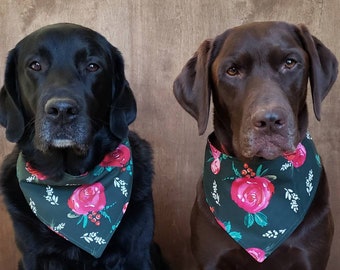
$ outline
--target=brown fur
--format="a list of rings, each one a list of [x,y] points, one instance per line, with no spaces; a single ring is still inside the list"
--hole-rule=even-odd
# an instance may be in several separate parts
[[[178,101],[198,122],[199,134],[203,134],[207,126],[211,95],[214,106],[214,127],[215,139],[212,144],[245,161],[257,157],[273,159],[285,152],[293,151],[298,143],[306,134],[308,123],[307,105],[306,101],[308,77],[311,85],[315,117],[320,121],[320,110],[321,102],[329,91],[337,76],[337,59],[318,39],[311,35],[304,25],[297,26],[281,22],[263,22],[250,24],[230,29],[213,39],[204,41],[195,54],[184,67],[174,83],[174,92]],[[293,234],[271,255],[262,263],[258,263],[250,256],[219,227],[209,209],[205,199],[201,179],[198,184],[196,200],[192,211],[191,222],[192,236],[191,234],[192,250],[200,269],[251,269],[300,270],[307,269],[321,270],[326,268],[333,234],[333,222],[328,201],[329,193],[325,174],[323,170],[316,196],[305,218]]]

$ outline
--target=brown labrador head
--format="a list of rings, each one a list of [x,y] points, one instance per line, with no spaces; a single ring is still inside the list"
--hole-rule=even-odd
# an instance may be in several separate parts
[[[200,135],[204,133],[208,123],[210,100],[211,94],[214,105],[214,126],[215,134],[219,144],[231,154],[247,159],[257,156],[271,160],[285,152],[293,151],[298,143],[305,135],[308,123],[306,98],[308,77],[310,81],[315,116],[320,121],[320,110],[321,102],[328,93],[337,76],[337,60],[330,50],[323,45],[318,39],[311,35],[304,25],[297,26],[281,22],[257,22],[230,29],[218,36],[213,40],[207,40],[202,43],[194,56],[190,59],[174,82],[174,93],[178,101],[197,121]]]

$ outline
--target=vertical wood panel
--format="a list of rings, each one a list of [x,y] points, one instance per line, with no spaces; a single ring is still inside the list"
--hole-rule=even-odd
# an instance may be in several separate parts
[[[315,0],[275,0],[220,0],[212,1],[208,0],[194,1],[186,0],[158,1],[154,0],[72,1],[56,0],[52,1],[36,0],[12,1],[0,0],[0,31],[1,35],[0,64],[0,81],[3,81],[4,64],[7,52],[26,34],[46,24],[65,21],[79,23],[99,31],[121,50],[125,59],[127,77],[136,96],[138,107],[138,117],[132,128],[153,144],[156,173],[154,183],[154,192],[156,212],[156,237],[173,269],[195,269],[192,262],[189,245],[189,217],[195,194],[195,185],[202,171],[204,149],[206,136],[211,129],[211,122],[207,134],[199,137],[195,121],[179,107],[172,93],[172,83],[183,66],[204,39],[212,38],[226,29],[246,22],[264,20],[283,20],[295,23],[305,23],[313,33],[317,36],[340,58],[340,32],[337,28],[340,24],[340,5],[338,0],[321,1]],[[340,182],[337,178],[340,174],[340,141],[339,100],[340,102],[339,81],[323,103],[321,123],[317,122],[311,114],[310,121],[310,129],[326,167],[331,185],[332,207],[336,223],[340,224],[340,200],[338,196],[340,189]],[[19,256],[15,249],[12,231],[2,203],[0,201],[0,265],[6,265],[8,270],[16,269],[14,259]],[[340,262],[340,232],[337,226],[328,270],[337,270]],[[0,141],[1,149],[0,154],[1,158],[13,147],[6,142],[1,128]]]

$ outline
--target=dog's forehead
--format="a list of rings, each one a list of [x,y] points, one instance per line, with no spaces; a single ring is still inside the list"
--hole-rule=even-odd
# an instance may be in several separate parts
[[[19,49],[19,55],[38,54],[41,50],[54,51],[60,52],[60,57],[63,52],[67,55],[71,55],[76,53],[80,50],[87,48],[92,53],[98,53],[103,52],[107,42],[100,34],[90,29],[81,26],[70,24],[58,24],[44,27],[28,35],[17,44],[17,48]]]
[[[285,49],[303,47],[295,31],[295,26],[286,23],[276,22],[263,22],[261,23],[256,23],[248,24],[230,29],[225,35],[222,35],[217,38],[224,39],[222,48],[221,48],[220,52],[225,53],[231,53],[236,51],[240,52],[245,51],[249,53],[255,52],[256,53],[261,52],[264,54],[269,52],[262,48],[278,48]]]

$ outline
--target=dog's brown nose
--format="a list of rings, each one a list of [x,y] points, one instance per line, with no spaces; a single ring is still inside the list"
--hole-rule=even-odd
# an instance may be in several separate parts
[[[49,100],[48,101],[45,106],[45,112],[48,116],[51,119],[55,121],[59,121],[63,123],[69,122],[77,116],[79,112],[79,107],[75,101],[71,99],[67,98],[53,98]]]
[[[252,118],[252,122],[255,128],[266,132],[271,131],[275,132],[276,131],[283,128],[286,124],[286,118],[283,110],[277,109],[271,109],[269,110],[260,110],[255,113]]]

